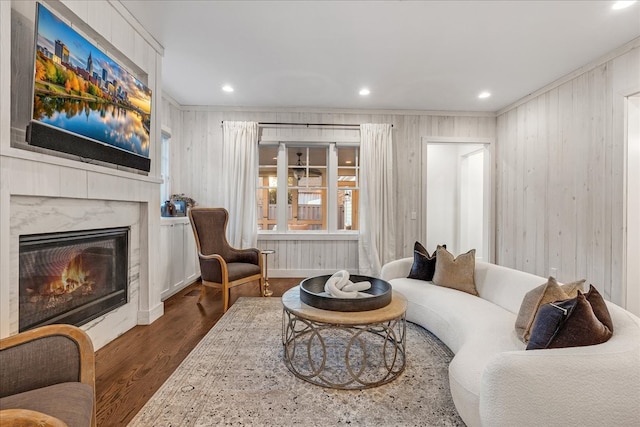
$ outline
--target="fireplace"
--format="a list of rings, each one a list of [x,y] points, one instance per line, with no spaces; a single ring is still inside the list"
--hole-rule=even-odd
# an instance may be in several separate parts
[[[19,236],[19,332],[40,326],[55,323],[65,323],[79,326],[128,302],[128,243],[129,227]]]

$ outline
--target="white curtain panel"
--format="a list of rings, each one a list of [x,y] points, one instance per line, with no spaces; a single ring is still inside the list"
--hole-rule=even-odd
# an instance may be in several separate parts
[[[361,136],[360,152],[361,158],[361,179],[359,255],[359,273],[378,278],[382,265],[395,259],[395,208],[394,165],[392,141],[392,126],[388,124],[363,124],[360,126]]]
[[[259,131],[257,122],[224,121],[223,125],[222,174],[222,191],[224,195],[224,207],[229,211],[229,221],[227,227],[227,237],[230,244],[237,248],[257,247],[257,211],[256,188],[258,177],[258,137]]]

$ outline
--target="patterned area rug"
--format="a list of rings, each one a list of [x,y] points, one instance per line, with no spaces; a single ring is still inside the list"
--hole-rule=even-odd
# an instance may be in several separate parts
[[[364,390],[333,390],[311,384],[296,377],[288,370],[283,361],[282,330],[282,304],[279,298],[244,298],[239,299],[202,340],[131,422],[128,426],[213,426],[217,425],[322,426],[337,425],[380,426],[464,426],[452,402],[448,381],[448,365],[453,355],[437,338],[421,327],[407,322],[407,361],[405,370],[396,380],[381,386]]]

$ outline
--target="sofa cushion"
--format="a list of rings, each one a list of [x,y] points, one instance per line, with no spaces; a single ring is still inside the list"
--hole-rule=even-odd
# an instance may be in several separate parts
[[[431,256],[424,246],[417,241],[414,244],[414,260],[409,273],[408,278],[416,279],[426,281],[431,281],[435,271],[437,249]],[[446,245],[441,246],[446,248]]]
[[[590,285],[589,291],[585,295],[585,297],[590,304],[597,319],[605,325],[612,332],[614,331],[613,322],[605,301],[601,295],[593,285]]]
[[[548,303],[556,301],[560,301],[575,297],[578,291],[582,289],[584,280],[562,285],[558,283],[554,277],[549,277],[547,282],[529,291],[523,298],[515,325],[516,334],[525,343],[529,341],[530,331],[538,311],[541,306]]]
[[[455,257],[443,247],[438,247],[436,251],[436,265],[433,279],[433,283],[437,285],[454,289],[478,296],[478,293],[475,286],[474,274],[475,268],[475,248],[464,254],[461,254]]]
[[[260,274],[261,272],[260,266],[255,264],[238,262],[231,263],[227,263],[228,275],[228,281],[234,281],[251,275]]]
[[[85,427],[91,425],[93,411],[94,393],[92,387],[86,384],[77,382],[65,382],[4,397],[0,399],[0,409],[28,409],[50,415],[64,422],[70,427]]]
[[[612,331],[596,317],[590,303],[581,292],[574,298],[543,305],[539,310],[532,328],[531,337],[526,350],[553,348],[574,347],[600,344],[607,341],[612,335]]]
[[[451,349],[455,354],[459,351],[462,344],[482,332],[492,333],[498,325],[507,325],[505,330],[504,339],[508,341],[505,348],[512,350],[524,350],[525,346],[517,338],[512,327],[516,315],[488,301],[454,289],[437,286],[432,283],[406,278],[397,278],[389,281],[394,291],[400,292],[408,299],[408,305],[406,315],[407,321],[424,325]]]

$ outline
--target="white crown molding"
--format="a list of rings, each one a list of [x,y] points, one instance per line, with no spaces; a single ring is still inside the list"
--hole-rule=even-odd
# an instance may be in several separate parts
[[[172,97],[165,91],[163,90],[161,97],[167,101],[172,105],[178,109],[181,110],[183,110],[183,106],[181,105]]]
[[[184,111],[224,112],[249,112],[272,113],[299,113],[322,114],[345,114],[388,115],[410,115],[433,116],[481,117],[497,117],[494,112],[451,111],[411,110],[394,109],[390,110],[362,109],[327,108],[311,107],[262,107],[240,106],[210,106],[188,105],[181,105],[176,102],[174,105]]]
[[[139,33],[141,37],[153,47],[159,55],[164,56],[164,48],[142,25],[129,11],[119,0],[108,0],[112,7],[131,25],[134,30]]]

